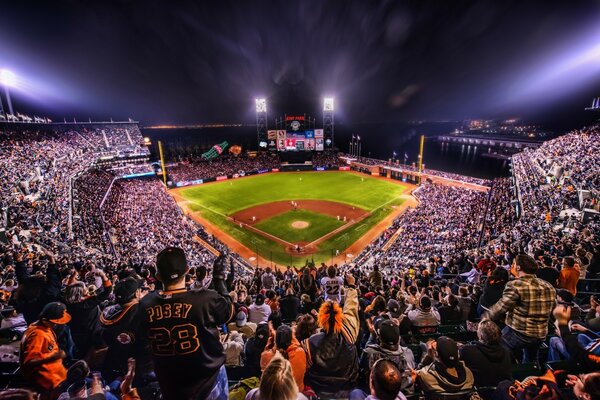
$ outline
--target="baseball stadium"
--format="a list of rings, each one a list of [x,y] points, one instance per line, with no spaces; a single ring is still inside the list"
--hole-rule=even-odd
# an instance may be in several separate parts
[[[519,2],[451,4],[332,1],[244,2],[227,0],[212,2],[14,2],[0,6],[0,400],[600,400],[600,96],[600,8],[598,2]]]

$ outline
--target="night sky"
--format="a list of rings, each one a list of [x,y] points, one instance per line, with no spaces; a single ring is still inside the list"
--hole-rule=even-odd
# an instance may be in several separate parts
[[[600,96],[600,1],[567,1],[479,0],[470,2],[446,1],[223,1],[46,1],[38,3],[22,0],[1,1],[0,6],[0,68],[9,68],[19,76],[21,88],[13,91],[15,109],[31,114],[99,119],[133,117],[144,124],[210,122],[253,123],[255,97],[267,97],[270,116],[306,112],[319,116],[323,95],[335,96],[338,121],[359,122],[519,117],[545,122],[561,121],[576,127],[591,116],[582,111],[594,96]]]

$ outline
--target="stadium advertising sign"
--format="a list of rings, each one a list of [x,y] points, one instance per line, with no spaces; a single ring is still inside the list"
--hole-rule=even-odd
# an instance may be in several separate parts
[[[198,180],[184,181],[178,182],[174,185],[177,187],[181,187],[193,185],[198,185],[204,183],[204,179],[200,179]]]
[[[279,131],[273,130],[269,130],[267,134],[268,149],[271,150],[275,150],[277,147],[277,132]]]
[[[216,176],[216,181],[221,181],[226,180],[229,178],[226,176],[218,176],[217,178]]]
[[[278,130],[277,133],[277,150],[281,151],[285,151],[286,149],[286,131],[284,130]]]
[[[324,133],[323,129],[315,129],[314,131],[315,145],[315,150],[318,151],[323,151],[324,149]]]

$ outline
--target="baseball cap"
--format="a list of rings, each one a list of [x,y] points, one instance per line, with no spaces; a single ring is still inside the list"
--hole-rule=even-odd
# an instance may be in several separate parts
[[[437,353],[439,358],[445,366],[450,368],[455,367],[458,362],[459,357],[458,352],[458,346],[454,340],[446,336],[442,336],[437,339]]]
[[[130,300],[134,295],[139,287],[139,284],[137,280],[131,277],[122,280],[117,283],[114,290],[115,297],[118,303]]]
[[[265,296],[264,295],[259,293],[256,297],[256,303],[257,305],[261,305],[264,304],[265,298]]]
[[[245,312],[243,311],[239,311],[236,316],[236,325],[239,327],[246,325],[247,321],[247,317]]]
[[[173,281],[185,275],[188,269],[185,253],[181,248],[175,247],[167,247],[157,255],[156,266],[160,277],[168,281]]]
[[[71,321],[71,316],[66,312],[66,307],[63,303],[57,302],[52,302],[47,304],[43,309],[39,317],[40,319],[44,318],[55,324],[66,324]]]
[[[394,346],[398,345],[400,337],[399,327],[391,320],[385,320],[381,322],[379,332],[379,336],[382,344],[390,346]]]
[[[399,318],[401,314],[400,311],[400,306],[397,300],[394,299],[390,299],[387,304],[387,307],[391,316],[394,318]]]
[[[260,339],[261,340],[265,340],[268,338],[269,334],[269,328],[268,324],[264,323],[262,323],[257,326],[255,334],[256,338]]]

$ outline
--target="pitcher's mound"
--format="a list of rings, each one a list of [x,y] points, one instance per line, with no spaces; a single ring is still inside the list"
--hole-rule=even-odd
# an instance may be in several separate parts
[[[308,222],[304,221],[295,221],[293,222],[292,222],[291,226],[296,229],[303,229],[307,228],[310,224]]]

